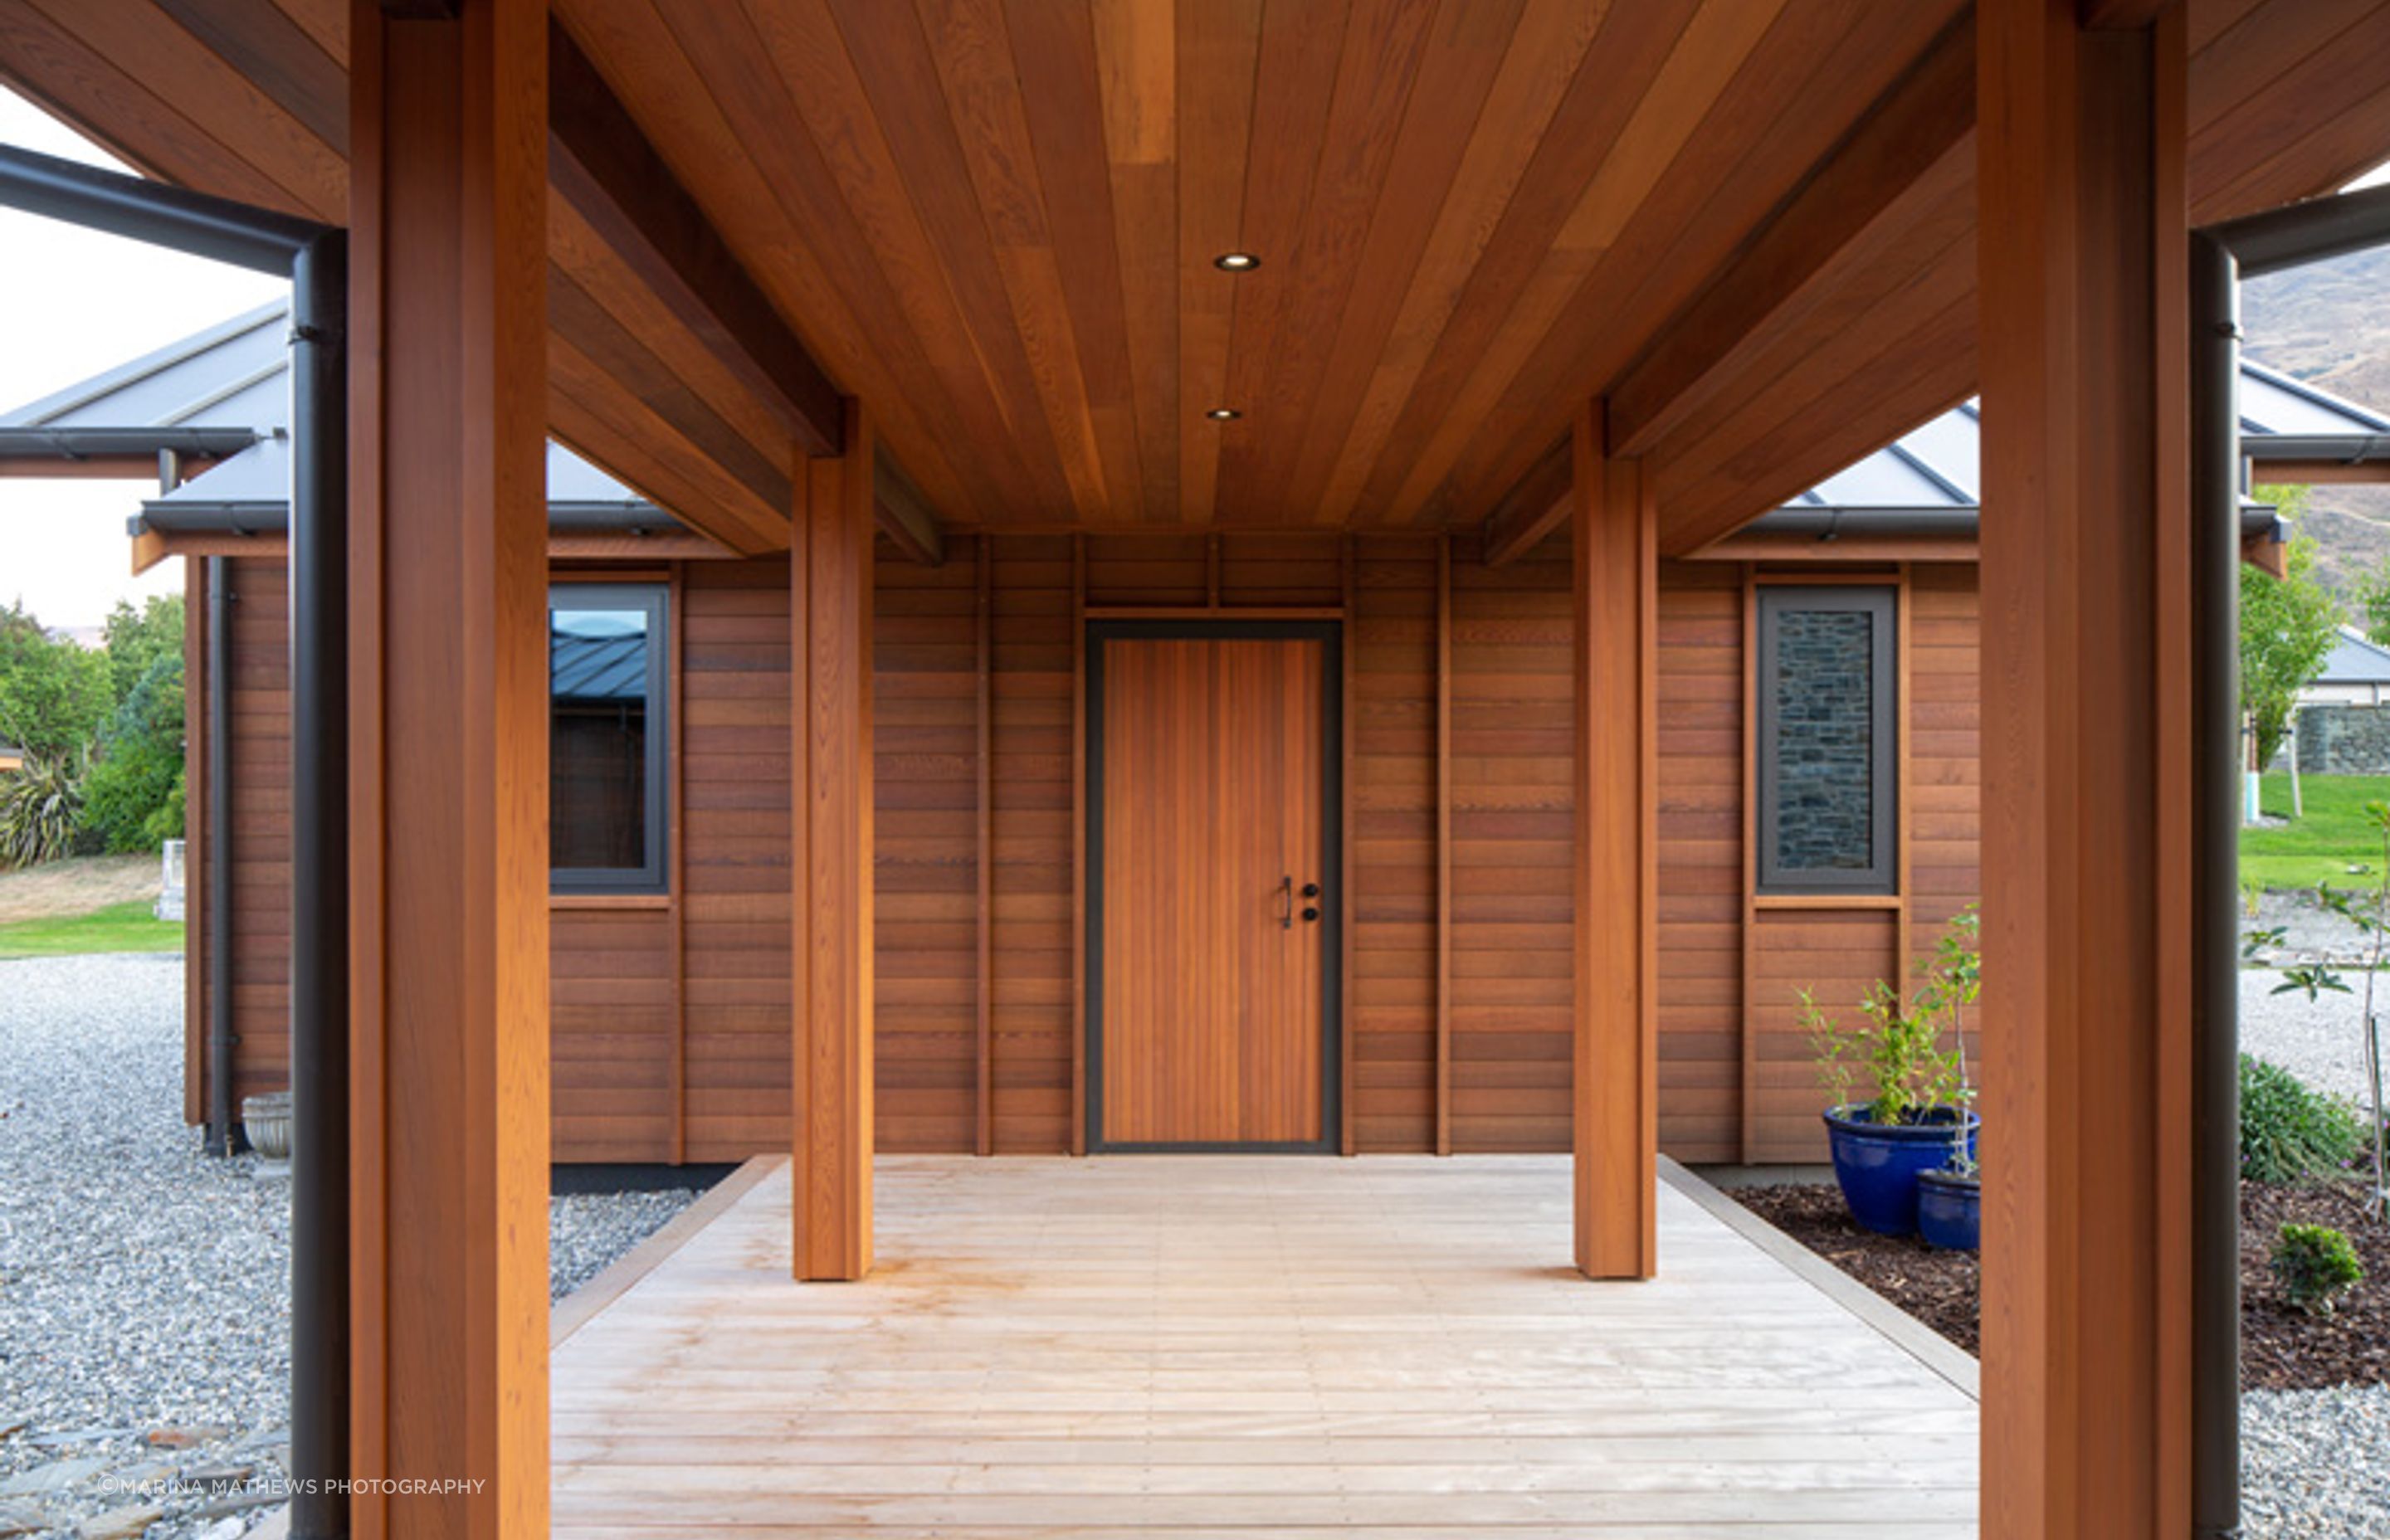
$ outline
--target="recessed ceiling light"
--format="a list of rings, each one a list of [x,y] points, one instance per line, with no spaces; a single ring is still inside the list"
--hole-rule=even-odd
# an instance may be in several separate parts
[[[1240,418],[1242,415],[1238,409],[1223,406],[1210,409],[1206,415],[1210,419],[1218,422],[1226,422]]]
[[[1260,265],[1260,259],[1253,253],[1242,251],[1230,251],[1214,258],[1215,268],[1233,273],[1249,271]]]

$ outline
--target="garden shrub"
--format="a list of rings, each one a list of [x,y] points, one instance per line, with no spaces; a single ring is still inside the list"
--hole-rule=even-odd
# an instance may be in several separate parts
[[[84,799],[78,763],[62,755],[28,759],[19,772],[0,777],[0,869],[35,865],[72,853],[80,828]]]
[[[2287,1183],[2339,1176],[2358,1159],[2365,1147],[2366,1132],[2361,1116],[2345,1102],[2310,1088],[2284,1068],[2245,1054],[2240,1059],[2240,1137],[2242,1175],[2265,1183]]]
[[[2314,1316],[2331,1316],[2338,1300],[2364,1278],[2363,1267],[2348,1237],[2341,1230],[2324,1226],[2291,1223],[2282,1225],[2272,1249],[2269,1266],[2292,1303]]]
[[[119,853],[155,851],[164,840],[182,837],[184,830],[184,664],[179,653],[155,657],[122,702],[100,739],[98,756],[86,779],[85,827],[108,851]]]

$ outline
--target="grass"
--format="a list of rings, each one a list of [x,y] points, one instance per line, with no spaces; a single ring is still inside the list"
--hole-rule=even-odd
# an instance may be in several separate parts
[[[137,900],[116,904],[81,915],[35,918],[0,925],[0,959],[109,953],[180,951],[184,945],[184,925],[155,919],[148,901]]]
[[[2279,828],[2242,829],[2240,843],[2241,879],[2271,890],[2309,890],[2326,880],[2341,890],[2366,887],[2378,880],[2383,859],[2381,838],[2363,815],[2365,802],[2390,800],[2390,776],[2308,776],[2301,779],[2304,816]],[[2266,815],[2288,818],[2292,813],[2288,775],[2269,774],[2263,777],[2261,805]]]

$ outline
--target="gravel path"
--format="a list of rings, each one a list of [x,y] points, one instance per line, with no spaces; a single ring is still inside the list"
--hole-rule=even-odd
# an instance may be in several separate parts
[[[2311,1002],[2304,993],[2274,994],[2282,980],[2273,969],[2248,969],[2242,971],[2240,1038],[2244,1051],[2284,1067],[2313,1086],[2361,1103],[2367,1098],[2362,1002],[2363,974],[2349,975],[2350,994],[2323,993]],[[2378,982],[2377,1012],[2384,1017],[2384,1048],[2390,1052],[2390,972]]]
[[[254,1156],[212,1161],[182,1119],[181,958],[163,955],[0,961],[0,1536],[13,1521],[61,1527],[117,1509],[163,1508],[148,1540],[227,1540],[270,1510],[256,1485],[276,1480],[287,1444],[289,1185]],[[679,1191],[574,1195],[552,1200],[553,1292],[570,1291],[668,1219],[694,1195]],[[188,1447],[151,1447],[153,1433]]]
[[[2319,1391],[2247,1393],[2242,1401],[2245,1532],[2252,1540],[2338,1540],[2390,1534],[2390,1386],[2375,1385]]]

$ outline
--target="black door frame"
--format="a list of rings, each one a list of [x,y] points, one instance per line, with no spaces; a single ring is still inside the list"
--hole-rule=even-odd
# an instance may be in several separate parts
[[[1225,619],[1086,622],[1086,760],[1085,1028],[1086,1150],[1091,1153],[1338,1153],[1342,1149],[1343,956],[1345,903],[1340,881],[1343,866],[1343,623],[1340,621],[1248,621]],[[1321,898],[1320,1138],[1302,1141],[1111,1141],[1103,1136],[1103,872],[1105,788],[1104,691],[1106,644],[1113,640],[1308,639],[1321,643]]]

